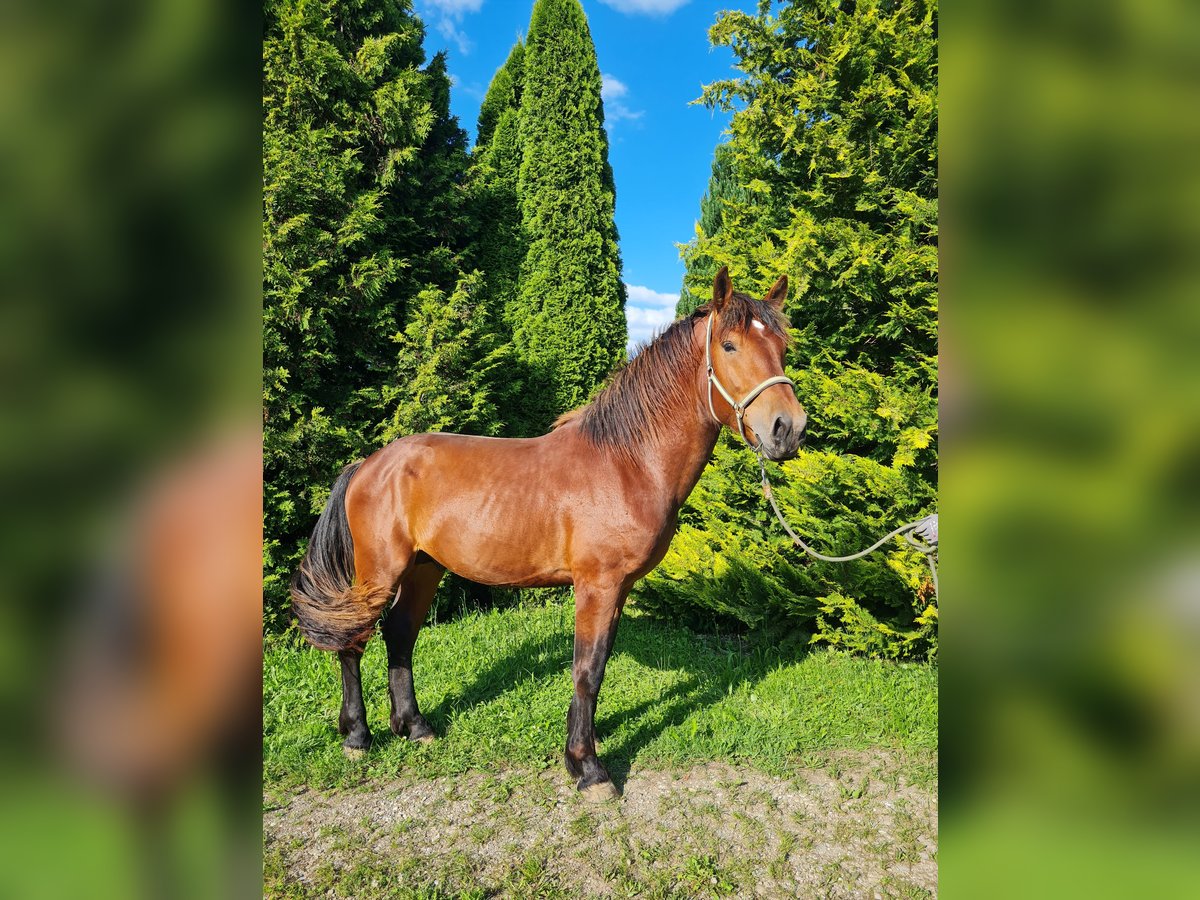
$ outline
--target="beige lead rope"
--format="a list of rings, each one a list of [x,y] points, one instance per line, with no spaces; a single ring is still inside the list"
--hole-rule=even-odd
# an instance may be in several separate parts
[[[929,566],[936,599],[940,602],[938,579],[936,564],[938,549],[938,515],[934,513],[916,521],[899,526],[869,547],[856,553],[844,556],[827,556],[812,549],[792,530],[776,503],[768,478],[764,459],[760,451],[758,455],[763,491],[781,525],[796,545],[812,558],[825,562],[840,563],[852,561],[864,557],[878,549],[894,537],[903,536],[906,542],[924,555]]]

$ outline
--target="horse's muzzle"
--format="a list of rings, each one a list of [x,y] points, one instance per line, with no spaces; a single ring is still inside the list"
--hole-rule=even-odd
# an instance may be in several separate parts
[[[770,437],[762,442],[762,449],[767,458],[776,461],[782,461],[796,457],[800,447],[804,444],[807,424],[807,415],[802,415],[798,422],[787,416],[780,415],[776,419],[771,430]]]

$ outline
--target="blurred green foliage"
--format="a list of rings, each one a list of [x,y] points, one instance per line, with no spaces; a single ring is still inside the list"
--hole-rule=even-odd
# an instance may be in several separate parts
[[[792,290],[785,307],[794,329],[786,368],[810,417],[808,450],[773,473],[780,506],[795,528],[827,553],[844,554],[863,548],[897,525],[933,509],[937,480],[937,4],[922,2],[800,2],[753,14],[726,12],[709,31],[712,43],[732,48],[741,76],[705,87],[701,103],[734,111],[729,142],[718,147],[695,239],[682,249],[687,266],[681,311],[707,301],[715,269],[727,264],[738,289],[762,295],[781,273],[790,274]],[[663,614],[731,618],[749,627],[772,623],[812,630],[815,641],[877,656],[933,656],[937,649],[937,612],[924,560],[901,542],[861,561],[843,565],[811,562],[790,546],[761,497],[752,456],[727,435],[681,516],[681,529],[662,565],[646,579],[637,602]]]
[[[257,7],[211,0],[66,2],[5,4],[0,35],[0,330],[0,570],[0,709],[11,723],[0,745],[0,896],[229,897],[255,891],[261,803],[244,789],[256,783],[260,766],[253,753],[238,757],[238,777],[197,775],[212,760],[205,747],[191,746],[184,794],[157,797],[154,828],[137,819],[121,791],[100,791],[62,763],[90,755],[91,745],[47,728],[90,700],[88,687],[64,691],[65,672],[99,644],[119,644],[123,684],[142,697],[170,689],[145,677],[145,642],[156,635],[138,614],[161,596],[128,596],[129,567],[142,558],[133,526],[163,481],[203,456],[230,431],[252,436],[257,427],[261,376],[259,194],[261,184],[260,17]],[[202,563],[216,573],[240,563],[217,554]],[[243,685],[248,706],[261,686],[252,677]],[[254,604],[256,582],[250,581],[243,596]],[[253,727],[237,734],[252,744]],[[154,559],[158,572],[173,563]]]
[[[947,523],[942,581],[956,601],[946,609],[942,712],[942,890],[972,897],[1189,896],[1200,881],[1200,694],[1200,354],[1200,116],[1200,9],[1193,2],[1051,2],[1033,5],[963,4],[948,19],[943,48],[943,194],[954,229],[946,245],[942,415],[948,435],[941,473]]]
[[[33,651],[21,635],[50,628],[46,617],[74,612],[70,598],[85,562],[108,549],[113,510],[154,464],[232,420],[254,428],[259,364],[255,166],[243,165],[248,155],[259,156],[257,103],[237,91],[256,73],[255,17],[232,5],[191,0],[168,12],[140,0],[123,0],[113,8],[72,0],[62,4],[17,3],[6,7],[0,38],[0,488],[6,510],[0,535],[0,658]]]

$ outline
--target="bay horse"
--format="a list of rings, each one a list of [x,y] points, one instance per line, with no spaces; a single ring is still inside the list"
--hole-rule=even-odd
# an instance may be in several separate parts
[[[707,465],[722,426],[736,430],[749,445],[775,461],[796,456],[808,419],[782,369],[789,325],[782,313],[788,278],[782,275],[761,301],[735,291],[724,267],[714,278],[712,301],[672,324],[612,377],[590,404],[561,416],[548,434],[524,440],[432,433],[403,436],[339,475],[290,589],[299,628],[313,646],[339,654],[343,691],[339,728],[347,756],[361,756],[371,745],[359,675],[362,650],[388,604],[381,630],[387,648],[391,731],[414,741],[432,741],[433,731],[418,709],[412,677],[412,649],[445,570],[486,585],[518,587],[575,586],[574,696],[567,712],[565,766],[589,800],[618,796],[596,753],[594,723],[597,698],[623,606],[632,586],[662,561],[675,531],[677,515]]]

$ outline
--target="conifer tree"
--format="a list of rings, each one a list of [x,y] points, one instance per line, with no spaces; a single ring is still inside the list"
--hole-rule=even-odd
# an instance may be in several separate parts
[[[530,405],[544,427],[555,414],[583,403],[626,354],[625,296],[614,216],[615,192],[604,124],[600,73],[587,21],[578,0],[536,0],[524,52],[520,113],[521,162],[518,189],[523,227],[528,243],[520,278],[519,305],[514,316],[516,346],[534,373],[546,379],[543,388],[531,392]]]
[[[414,308],[404,333],[398,336],[399,352],[394,380],[383,388],[383,403],[392,411],[379,436],[380,445],[407,434],[448,430],[456,433],[494,435],[504,429],[495,400],[503,394],[503,383],[509,376],[512,355],[511,346],[503,342],[486,305],[479,299],[484,285],[481,272],[465,275],[450,294],[432,286],[415,297]]]
[[[476,152],[488,145],[502,118],[507,113],[519,110],[523,76],[525,47],[523,41],[517,40],[505,62],[495,74],[482,102],[477,122],[476,137]]]
[[[519,139],[519,110],[522,82],[524,47],[519,41],[494,77],[482,105],[477,128],[478,137],[472,156],[472,193],[478,230],[476,264],[485,274],[487,300],[500,320],[507,324],[509,340],[514,322],[520,270],[527,250],[518,195],[518,176],[521,158]]]
[[[519,318],[519,277],[527,248],[518,195],[518,177],[520,168],[519,115],[523,76],[524,44],[518,41],[490,84],[479,114],[476,144],[472,153],[471,184],[472,207],[476,225],[475,266],[483,272],[484,283],[479,295],[502,343],[512,345],[514,328]],[[539,416],[531,416],[528,398],[532,388],[526,364],[514,352],[506,358],[506,376],[497,382],[495,396],[498,418],[502,423],[503,436],[526,436],[539,433],[545,424]]]
[[[896,526],[933,510],[937,481],[937,0],[793,0],[756,13],[725,12],[710,31],[711,42],[732,48],[741,74],[705,87],[703,102],[733,112],[728,143],[719,148],[697,237],[684,250],[687,291],[703,297],[711,266],[727,265],[742,289],[764,291],[782,273],[790,275],[793,290],[785,308],[794,328],[786,369],[810,415],[807,449],[773,474],[775,496],[792,523],[818,547],[837,554],[860,549]],[[924,561],[900,544],[851,565],[815,563],[793,554],[761,500],[752,458],[735,440],[725,438],[680,517],[681,528],[665,559],[640,589],[639,602],[674,617],[728,617],[749,625],[781,624],[814,632],[814,640],[879,656],[933,655],[937,645],[937,611]],[[717,173],[728,162],[732,185]]]
[[[264,582],[268,626],[286,619],[286,583],[336,473],[347,462],[374,450],[384,410],[382,390],[395,376],[397,352],[394,336],[404,328],[409,299],[430,287],[452,292],[458,279],[465,211],[461,187],[466,167],[465,135],[448,112],[449,83],[441,56],[424,66],[423,29],[406,2],[347,4],[326,0],[268,0],[265,10],[264,59],[264,184],[263,207],[264,277]]]

